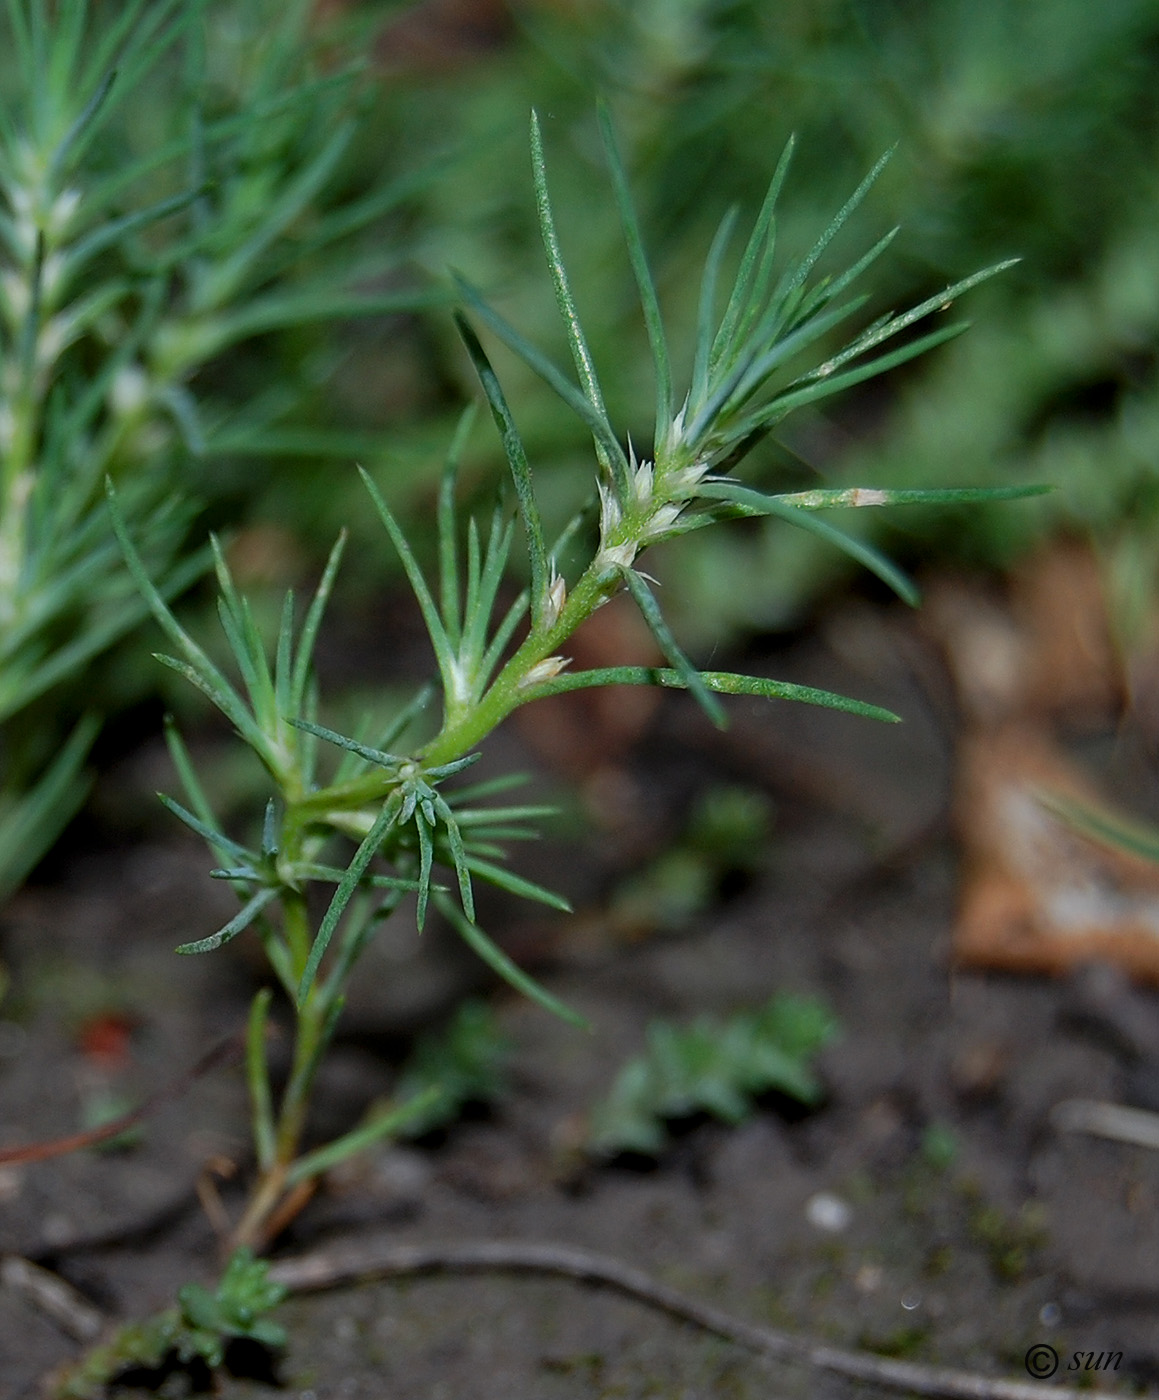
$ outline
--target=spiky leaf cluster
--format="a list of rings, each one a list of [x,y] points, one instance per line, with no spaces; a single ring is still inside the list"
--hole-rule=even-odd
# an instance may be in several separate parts
[[[658,296],[608,113],[600,108],[600,127],[630,262],[639,292],[657,386],[653,459],[641,462],[613,426],[566,270],[551,205],[538,121],[532,116],[532,165],[541,232],[578,383],[556,366],[467,283],[459,284],[468,303],[485,325],[547,383],[591,429],[598,466],[599,549],[585,577],[606,595],[620,586],[628,591],[675,674],[718,725],[724,721],[714,685],[686,658],[665,621],[655,594],[635,561],[650,546],[728,518],[766,514],[819,536],[872,570],[909,602],[917,602],[916,590],[902,572],[880,553],[817,516],[817,512],[843,507],[961,503],[1029,495],[1042,488],[960,489],[898,492],[852,488],[776,494],[754,490],[732,474],[752,449],[789,414],[889,370],[944,343],[966,328],[960,321],[920,331],[927,319],[946,311],[961,294],[1011,265],[1008,261],[971,275],[905,312],[882,315],[834,349],[832,333],[862,310],[869,297],[846,293],[888,247],[897,231],[888,234],[838,275],[815,276],[817,265],[873,185],[887,158],[881,159],[803,257],[788,260],[778,274],[775,212],[793,152],[790,141],[778,165],[721,309],[720,276],[736,221],[735,209],[725,216],[705,260],[690,384],[679,402]],[[544,545],[523,447],[493,371],[472,331],[463,334],[503,437],[529,542],[532,630],[559,617],[552,598],[565,596]]]

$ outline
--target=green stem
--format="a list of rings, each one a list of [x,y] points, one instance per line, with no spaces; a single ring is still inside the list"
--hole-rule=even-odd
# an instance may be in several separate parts
[[[309,955],[311,942],[308,910],[304,894],[287,888],[282,895],[284,937],[289,950],[294,977],[300,978],[304,972]],[[295,852],[295,859],[301,859],[301,852]]]
[[[477,701],[449,714],[437,736],[415,756],[422,768],[433,768],[465,756],[521,704],[544,674],[536,670],[559,650],[582,623],[619,588],[620,572],[608,561],[619,553],[633,557],[664,497],[660,492],[648,499],[630,503],[602,541],[600,552],[581,576],[551,625],[534,627]],[[301,1173],[294,1174],[299,1152],[316,1071],[333,1032],[341,1002],[342,989],[364,941],[352,934],[352,942],[330,977],[314,986],[296,1012],[292,1069],[279,1106],[270,1153],[268,1125],[265,1131],[267,1164],[235,1233],[235,1243],[264,1244],[269,1227],[302,1184]],[[353,781],[310,793],[299,787],[287,794],[287,811],[283,831],[283,858],[292,864],[300,860],[311,828],[385,800],[398,785],[397,773],[380,770]],[[306,901],[302,895],[288,890],[284,899],[283,934],[296,975],[306,967],[311,941]]]

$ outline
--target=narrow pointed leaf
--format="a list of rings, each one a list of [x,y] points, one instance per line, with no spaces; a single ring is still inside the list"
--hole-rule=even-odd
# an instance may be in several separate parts
[[[766,290],[767,278],[766,255],[771,256],[773,238],[771,233],[775,208],[792,156],[795,143],[791,137],[783,150],[742,257],[735,282],[713,348],[712,363],[726,354],[737,334],[744,336],[746,328],[746,307],[751,309],[753,319],[757,315]]]
[[[444,627],[453,646],[458,646],[462,631],[461,604],[455,495],[458,465],[475,420],[475,404],[471,403],[461,415],[445,463],[440,485],[437,512],[440,572],[440,601]]]
[[[275,723],[292,712],[292,668],[294,597],[292,590],[288,590],[284,598],[275,653],[274,683]]]
[[[715,694],[750,695],[772,700],[785,700],[812,704],[886,722],[900,722],[900,717],[884,708],[828,691],[764,678],[738,674],[705,671],[698,673],[704,685]],[[623,666],[565,673],[529,688],[529,697],[534,699],[578,689],[616,685],[652,685],[681,689],[686,688],[683,674],[673,669]],[[460,814],[460,821],[466,825],[466,814]]]
[[[272,996],[271,988],[263,988],[254,996],[247,1027],[246,1050],[246,1072],[252,1110],[255,1145],[259,1167],[265,1171],[273,1164],[275,1153],[274,1117],[265,1043],[269,1007]]]
[[[261,847],[261,852],[265,861],[269,862],[274,860],[278,853],[277,837],[278,833],[277,814],[274,799],[270,798],[265,809]]]
[[[328,728],[309,721],[291,718],[289,722],[296,728],[323,739],[343,749],[358,755],[379,766],[393,770],[408,761],[405,757],[380,750],[361,743]]]
[[[753,426],[767,421],[778,422],[795,409],[831,396],[857,384],[879,376],[955,338],[968,328],[968,323],[960,322],[931,333],[842,374],[830,373],[833,361],[804,377],[804,387],[799,389],[790,388],[775,398],[768,407],[753,416]]]
[[[922,505],[956,504],[1027,498],[1051,492],[1054,488],[1049,485],[1032,484],[1002,487],[909,489],[887,489],[855,487],[811,490],[793,493],[782,493],[775,497],[781,503],[798,509],[817,510],[841,507],[870,507],[917,504]]]
[[[693,402],[701,402],[707,394],[709,364],[714,338],[713,324],[715,319],[716,295],[720,263],[735,225],[738,211],[735,206],[728,210],[720,222],[706,258],[700,289],[692,384],[690,396]]]
[[[241,698],[204,652],[177,622],[164,599],[149,577],[129,535],[112,481],[107,479],[106,492],[111,520],[131,575],[158,623],[185,655],[189,663],[189,671],[197,676],[196,682],[223,712],[245,733],[244,725],[252,723]]]
[[[286,1174],[286,1180],[289,1185],[296,1185],[313,1179],[355,1154],[363,1151],[386,1138],[401,1132],[413,1122],[422,1118],[439,1099],[442,1091],[439,1085],[432,1085],[403,1104],[375,1116],[370,1122],[299,1158],[290,1166]]]
[[[633,569],[622,569],[621,573],[634,600],[662,652],[682,678],[684,684],[716,726],[724,729],[727,720],[723,709],[703,681],[700,674],[679,646],[663,618],[660,608],[642,576]]]
[[[562,912],[572,913],[572,906],[566,898],[537,883],[517,875],[505,867],[471,854],[466,863],[472,872],[488,882],[524,898],[542,903]]]
[[[462,835],[454,814],[444,798],[435,793],[434,802],[435,808],[446,829],[448,843],[457,877],[464,913],[473,924],[475,916],[473,894],[469,868],[463,843]]]
[[[434,850],[433,836],[430,828],[421,814],[416,814],[414,825],[416,830],[420,855],[420,870],[418,880],[419,889],[416,911],[416,921],[418,929],[423,930],[427,906],[431,891],[431,878]]]
[[[863,306],[865,298],[858,298],[840,307],[822,312],[762,352],[757,346],[739,357],[722,379],[712,387],[709,397],[696,408],[695,416],[684,432],[688,443],[695,443],[712,430],[722,412],[734,397],[742,398],[751,393],[780,367]]]
[[[168,810],[215,849],[232,857],[247,866],[253,868],[258,864],[253,853],[243,846],[227,837],[209,823],[203,821],[166,794],[158,793],[159,799]]]
[[[593,360],[582,327],[563,261],[550,202],[541,134],[537,114],[533,111],[531,116],[530,133],[533,175],[539,224],[556,294],[557,307],[564,322],[573,359],[583,389],[597,415],[606,420],[607,415]],[[610,468],[604,444],[597,436],[596,443],[597,455],[606,471]]]
[[[182,785],[197,817],[206,827],[211,829],[215,820],[215,814],[198,776],[195,765],[171,715],[165,715],[164,732],[167,748]]]
[[[457,774],[474,765],[483,755],[477,751],[446,763],[423,769],[423,777],[428,780],[436,782]]]
[[[74,148],[94,122],[109,96],[117,75],[115,71],[110,71],[104,77],[54,152],[45,180],[47,188],[52,188],[60,177]],[[34,7],[34,15],[40,12]]]
[[[475,924],[466,918],[462,911],[448,897],[435,894],[434,899],[437,906],[467,944],[494,972],[515,989],[542,1007],[565,1021],[582,1029],[591,1029],[588,1021],[550,993],[521,969]]]
[[[984,282],[1016,265],[1020,260],[1016,258],[1001,261],[954,283],[903,313],[883,318],[856,339],[827,365],[828,372],[873,348],[930,315],[947,311],[958,297]]]
[[[403,565],[423,616],[445,687],[448,691],[452,691],[456,660],[436,605],[420,568],[402,531],[368,473],[359,466],[359,472]]]
[[[607,105],[601,101],[597,107],[600,132],[612,180],[615,198],[631,266],[638,290],[653,361],[656,386],[656,430],[654,453],[658,455],[673,416],[673,401],[670,359],[655,284],[649,268],[624,166],[619,152]]]
[[[496,629],[480,664],[479,674],[484,685],[489,681],[501,658],[502,654],[528,607],[527,590],[523,590],[513,602]]]
[[[808,276],[832,240],[863,201],[894,152],[892,148],[881,156],[854,192],[834,217],[808,254],[794,267],[789,270],[774,295],[775,300],[783,297],[796,288],[803,286]]]
[[[275,887],[267,887],[255,894],[236,916],[214,934],[204,939],[177,946],[175,951],[180,954],[196,954],[212,951],[230,941],[250,925],[267,906],[280,895],[281,891]]]
[[[291,872],[295,878],[306,880],[316,880],[338,884],[344,878],[346,871],[338,867],[308,862],[302,862],[294,866]],[[366,875],[363,881],[369,887],[413,893],[418,891],[420,883],[416,880],[384,875]]]
[[[316,978],[319,966],[337,926],[385,835],[397,818],[399,807],[396,793],[387,800],[370,830],[359,846],[341,882],[333,895],[313,943],[309,957],[298,986],[298,1002],[300,1007],[305,1001]]]
[[[234,725],[237,731],[265,761],[268,756],[266,740],[260,728],[246,709],[244,704],[228,684],[220,686],[207,678],[191,664],[163,653],[153,653],[154,659],[182,676],[203,693]]]
[[[546,596],[548,569],[541,517],[535,499],[530,468],[524,447],[498,380],[478,339],[464,318],[456,314],[455,319],[460,335],[471,358],[500,433],[515,489],[518,507],[528,546],[530,570],[533,627],[538,626]]]
[[[568,380],[551,361],[487,304],[476,289],[459,277],[456,282],[465,298],[480,317],[497,336],[557,393],[588,426],[607,451],[612,476],[620,493],[626,498],[630,485],[630,472],[628,459],[607,418],[599,414],[589,399]]]
[[[785,505],[775,497],[771,497],[736,483],[709,481],[701,484],[697,491],[702,497],[721,500],[741,508],[745,513],[774,516],[820,537],[855,559],[889,585],[901,598],[912,606],[918,606],[919,595],[911,580],[895,565],[877,550],[819,519],[809,511]]]

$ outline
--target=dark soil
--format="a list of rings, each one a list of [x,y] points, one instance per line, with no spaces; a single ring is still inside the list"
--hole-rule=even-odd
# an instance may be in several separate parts
[[[908,723],[891,727],[802,707],[734,704],[730,731],[718,736],[681,697],[667,697],[633,750],[590,776],[584,790],[603,823],[581,841],[546,843],[521,868],[568,888],[582,911],[571,921],[496,903],[487,922],[509,949],[595,1026],[585,1035],[500,990],[488,989],[515,1046],[510,1093],[489,1113],[457,1124],[439,1142],[386,1147],[337,1174],[278,1246],[286,1254],[349,1239],[444,1240],[483,1238],[554,1240],[601,1250],[743,1317],[853,1347],[1022,1379],[1027,1348],[1049,1342],[1068,1365],[1073,1352],[1122,1352],[1118,1367],[1087,1378],[1118,1390],[1159,1381],[1159,1157],[1142,1149],[1054,1131],[1050,1108],[1072,1095],[1152,1105],[1159,1096],[1159,1068],[1123,1026],[1154,1013],[1154,994],[1119,987],[1095,999],[1087,976],[1063,982],[954,970],[948,953],[955,900],[955,851],[948,819],[954,730],[915,678],[912,637],[879,615],[872,647],[848,646],[865,613],[830,629],[846,659],[814,640],[765,661],[771,674],[840,688],[895,707]],[[256,973],[239,941],[218,956],[177,960],[173,946],[211,931],[233,896],[206,876],[206,856],[145,793],[171,784],[152,738],[105,783],[105,810],[153,812],[135,843],[73,852],[53,883],[28,888],[6,913],[2,954],[12,984],[0,1012],[0,1132],[4,1146],[74,1132],[101,1098],[141,1096],[178,1076],[243,1021]],[[352,1286],[285,1304],[290,1345],[266,1379],[223,1376],[221,1396],[339,1398],[844,1396],[851,1383],[767,1362],[613,1293],[562,1280],[479,1274]],[[0,1248],[54,1268],[109,1314],[130,1317],[168,1304],[180,1283],[213,1273],[216,1239],[194,1189],[207,1162],[246,1164],[245,1103],[237,1069],[212,1074],[149,1120],[137,1144],[0,1170]],[[585,1165],[575,1152],[583,1114],[642,1043],[647,1020],[752,1007],[780,989],[823,997],[839,1017],[843,1036],[822,1055],[826,1102],[807,1114],[770,1101],[745,1125],[680,1124],[662,1161]],[[416,936],[400,920],[367,962],[320,1092],[319,1132],[345,1128],[389,1088],[411,1036],[486,981],[443,931]],[[778,809],[768,861],[755,877],[674,933],[629,937],[601,912],[616,878],[672,838],[695,790],[709,782],[743,782],[769,791]],[[76,1354],[77,1345],[20,1295],[0,1287],[0,1374],[8,1396],[33,1394],[40,1374]],[[503,757],[520,761],[521,735],[498,735]],[[109,1018],[127,1053],[98,1039]]]

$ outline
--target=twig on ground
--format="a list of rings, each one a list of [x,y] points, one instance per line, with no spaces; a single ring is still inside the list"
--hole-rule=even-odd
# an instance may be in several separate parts
[[[104,1314],[57,1274],[17,1255],[6,1255],[0,1262],[0,1284],[18,1294],[27,1302],[53,1320],[69,1336],[80,1343],[92,1343],[100,1334],[108,1323]]]
[[[510,1241],[474,1241],[413,1245],[382,1242],[341,1246],[275,1262],[268,1277],[296,1293],[320,1290],[361,1280],[433,1272],[496,1270],[547,1273],[607,1286],[718,1336],[777,1360],[796,1361],[853,1379],[929,1397],[949,1397],[956,1400],[1079,1400],[1083,1393],[1073,1389],[993,1378],[973,1373],[903,1361],[837,1348],[811,1339],[751,1324],[681,1293],[640,1270],[603,1255],[566,1245]]]
[[[166,1104],[183,1096],[199,1078],[215,1070],[237,1062],[243,1057],[245,1049],[245,1032],[239,1032],[228,1037],[208,1052],[186,1073],[151,1095],[137,1108],[93,1129],[63,1137],[0,1150],[0,1165],[42,1161],[94,1146],[119,1136],[148,1118]]]
[[[1078,1132],[1152,1149],[1159,1149],[1159,1113],[1102,1101],[1082,1099],[1068,1099],[1058,1103],[1050,1113],[1051,1124],[1060,1131]]]

